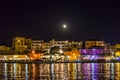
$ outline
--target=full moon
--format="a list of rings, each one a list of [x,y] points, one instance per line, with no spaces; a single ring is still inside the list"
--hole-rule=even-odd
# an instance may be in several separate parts
[[[67,28],[67,26],[65,25],[63,25],[63,28]]]

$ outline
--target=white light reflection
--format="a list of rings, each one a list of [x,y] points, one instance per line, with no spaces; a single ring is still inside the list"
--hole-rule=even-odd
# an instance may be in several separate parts
[[[13,64],[14,68],[14,74],[13,72],[14,76],[14,79],[16,79],[16,74],[17,74],[16,70],[17,66],[16,68],[16,63]]]
[[[78,63],[77,68],[77,75],[78,75],[82,75],[81,71],[82,71],[81,67],[82,67],[81,63]],[[79,76],[78,77],[78,79],[81,79],[83,77]]]
[[[111,75],[112,73],[111,79],[113,80],[114,78],[114,63],[111,63]]]
[[[95,63],[92,63],[92,80],[95,80],[95,77],[94,79],[95,75]]]
[[[4,66],[4,71],[5,79],[7,80],[7,63],[5,63]]]
[[[77,66],[78,65],[74,64],[74,79],[77,79]]]
[[[54,64],[50,64],[50,70],[51,68],[50,72],[51,70],[51,74],[50,77],[51,75],[51,80],[54,80]]]
[[[36,71],[35,73],[36,69],[35,64],[32,64],[32,75],[33,79],[35,79]]]
[[[28,64],[25,64],[25,78],[26,76],[25,80],[28,80],[29,75],[28,74]]]

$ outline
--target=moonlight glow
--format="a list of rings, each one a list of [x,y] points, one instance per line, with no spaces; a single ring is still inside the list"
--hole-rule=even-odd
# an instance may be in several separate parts
[[[67,26],[65,25],[63,25],[63,28],[67,28]]]

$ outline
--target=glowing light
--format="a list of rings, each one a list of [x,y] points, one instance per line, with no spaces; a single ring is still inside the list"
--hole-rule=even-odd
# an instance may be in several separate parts
[[[70,58],[70,56],[66,56],[69,58]]]
[[[93,55],[97,55],[106,53],[110,52],[108,50],[98,49],[82,49],[80,50],[81,54],[86,55],[92,54]]]
[[[17,41],[20,42],[20,40]]]
[[[67,26],[65,25],[63,25],[63,28],[67,28]]]
[[[33,51],[32,49],[32,53],[35,53],[34,49]]]
[[[118,50],[116,53],[115,51],[115,56],[119,57],[120,56],[120,52]]]
[[[63,53],[63,50],[61,48],[59,52],[62,53]]]

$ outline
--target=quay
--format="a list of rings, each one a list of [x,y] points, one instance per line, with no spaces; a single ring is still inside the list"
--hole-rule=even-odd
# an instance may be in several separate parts
[[[120,60],[113,60],[109,61],[103,60],[87,60],[73,61],[58,61],[60,62],[54,61],[48,61],[34,60],[0,60],[0,63],[24,63],[22,64],[30,63],[41,64],[45,64],[58,63],[116,63],[120,62]]]

